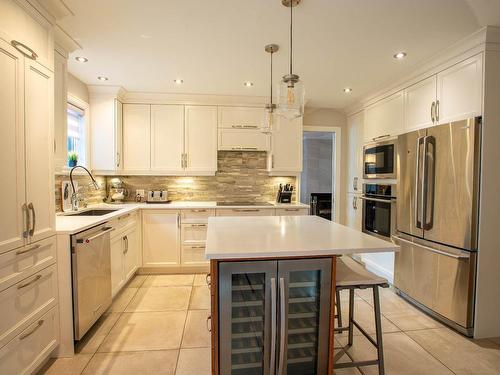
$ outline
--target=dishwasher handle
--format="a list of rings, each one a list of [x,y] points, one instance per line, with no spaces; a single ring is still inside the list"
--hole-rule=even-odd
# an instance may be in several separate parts
[[[110,232],[115,230],[115,228],[111,227],[103,227],[101,232],[97,234],[87,238],[79,239],[78,238],[77,243],[83,243],[87,244],[100,237]]]

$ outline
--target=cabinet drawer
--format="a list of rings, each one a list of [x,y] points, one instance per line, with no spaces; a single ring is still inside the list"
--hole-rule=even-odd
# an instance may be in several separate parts
[[[182,263],[185,264],[192,265],[196,264],[197,265],[202,264],[204,265],[210,263],[205,257],[205,245],[184,245],[182,248]]]
[[[11,251],[0,255],[0,291],[5,289],[35,273],[43,269],[56,261],[56,236]]]
[[[30,374],[47,358],[57,345],[58,339],[58,308],[54,308],[29,326],[0,350],[0,374]]]
[[[294,208],[292,207],[288,208],[276,208],[276,216],[290,216],[305,215],[309,215],[309,208],[297,207]]]
[[[182,224],[181,229],[182,227],[181,237],[182,243],[203,242],[203,244],[206,240],[207,234],[207,224],[203,223],[195,223],[191,224]]]
[[[231,209],[217,209],[217,216],[274,216],[274,208],[233,208]]]
[[[215,209],[187,209],[181,211],[181,217],[182,223],[207,223],[210,216],[215,216]]]
[[[138,211],[134,211],[134,212],[127,213],[115,219],[109,223],[114,229],[115,227],[115,231],[111,233],[111,237],[113,237],[119,234],[118,232],[127,226],[131,225],[133,223],[137,224],[138,216]]]
[[[2,319],[0,319],[0,347],[5,344],[22,329],[24,325],[41,315],[54,306],[57,302],[57,275],[56,266],[55,264],[23,280],[0,293],[0,306],[2,306]]]
[[[244,129],[257,129],[263,127],[266,122],[266,111],[264,108],[248,107],[219,107],[219,120],[218,127],[221,128]]]

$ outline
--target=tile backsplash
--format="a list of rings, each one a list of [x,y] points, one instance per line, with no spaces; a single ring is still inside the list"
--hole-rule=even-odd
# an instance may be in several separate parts
[[[74,181],[78,182],[78,190],[87,204],[95,204],[102,203],[107,195],[106,181],[106,177],[100,176],[95,178],[101,188],[99,190],[95,190],[88,175],[74,175]],[[69,176],[65,175],[55,175],[55,202],[56,212],[62,212],[62,194],[61,187],[63,181],[69,181]]]
[[[265,152],[257,152],[219,151],[218,156],[218,170],[215,176],[119,176],[128,192],[127,201],[135,201],[135,194],[137,189],[152,190],[168,190],[168,199],[176,201],[214,201],[237,202],[252,202],[275,201],[278,187],[280,183],[284,184],[289,183],[296,187],[296,177],[271,177],[266,169],[267,158]],[[101,202],[107,195],[104,190],[95,191],[86,187],[88,176],[78,176],[82,179],[83,193],[88,204]],[[61,180],[56,177],[56,210],[61,211],[61,195],[60,190]],[[118,176],[99,177],[99,185],[104,184],[109,188],[111,179]],[[295,194],[291,199],[295,199]]]

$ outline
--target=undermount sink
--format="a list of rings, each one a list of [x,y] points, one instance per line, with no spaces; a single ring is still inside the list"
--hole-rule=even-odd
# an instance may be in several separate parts
[[[75,213],[71,213],[66,216],[102,216],[116,211],[119,209],[93,209],[89,210]]]

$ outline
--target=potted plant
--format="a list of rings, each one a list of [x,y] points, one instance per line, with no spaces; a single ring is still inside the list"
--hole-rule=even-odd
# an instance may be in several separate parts
[[[69,152],[68,153],[68,166],[70,167],[74,167],[77,165],[78,159],[78,155],[75,151],[71,151]]]

